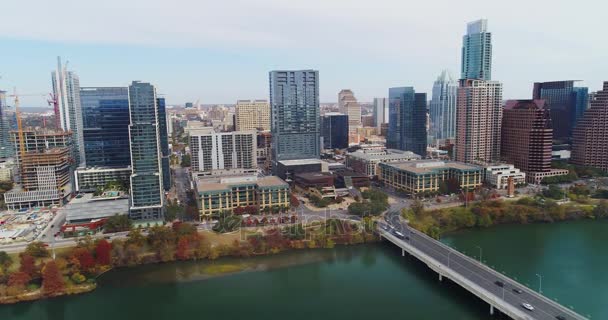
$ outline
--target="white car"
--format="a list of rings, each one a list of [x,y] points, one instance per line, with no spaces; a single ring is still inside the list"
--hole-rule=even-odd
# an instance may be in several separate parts
[[[526,309],[526,310],[533,311],[534,309],[534,307],[528,303],[522,303],[522,307]]]

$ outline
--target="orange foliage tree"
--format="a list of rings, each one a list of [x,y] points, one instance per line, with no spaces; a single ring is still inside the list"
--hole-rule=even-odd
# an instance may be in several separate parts
[[[64,282],[63,277],[55,261],[52,260],[47,262],[43,268],[42,273],[42,284],[43,292],[48,295],[54,295],[62,292],[65,286]]]
[[[96,250],[96,260],[99,265],[110,265],[111,263],[111,251],[112,247],[110,243],[104,239],[102,239],[97,243]]]

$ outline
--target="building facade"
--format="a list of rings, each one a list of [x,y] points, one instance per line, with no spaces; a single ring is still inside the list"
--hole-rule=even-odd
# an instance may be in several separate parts
[[[8,106],[6,100],[6,92],[0,90],[0,158],[6,158],[11,157],[16,153],[10,141],[10,124],[9,119],[7,114],[7,110]]]
[[[553,138],[562,141],[568,141],[572,135],[572,131],[578,118],[584,111],[587,107],[588,101],[588,88],[574,87],[575,80],[568,80],[566,81],[538,82],[534,83],[533,94],[533,99],[541,99],[545,100],[549,107],[551,114],[553,129]]]
[[[372,149],[368,150],[359,150],[346,154],[346,166],[350,168],[355,172],[366,175],[370,177],[376,176],[378,171],[377,169],[379,164],[381,163],[402,162],[421,159],[420,155],[417,155],[410,151],[395,150],[389,149]]]
[[[509,183],[509,179],[513,180],[514,185],[523,184],[526,182],[526,174],[513,166],[509,164],[503,164],[499,165],[489,166],[484,168],[485,174],[485,179],[486,183],[497,189],[507,189]]]
[[[340,112],[348,116],[349,129],[351,133],[355,132],[357,128],[362,126],[361,117],[361,106],[358,102],[352,90],[348,89],[344,89],[339,92],[338,97],[338,103]]]
[[[457,181],[461,189],[468,190],[473,190],[482,184],[483,178],[483,169],[476,166],[455,162],[434,160],[422,160],[420,161],[414,161],[398,163],[381,163],[379,166],[379,178],[385,185],[405,192],[409,194],[430,193],[438,192],[441,183],[451,179]]]
[[[608,81],[603,83],[603,90],[596,92],[592,101],[590,101],[590,108],[586,111],[574,130],[573,138],[571,162],[574,164],[599,168],[608,172]]]
[[[165,191],[169,191],[171,188],[171,178],[170,159],[171,153],[169,149],[167,119],[165,98],[157,98],[157,112],[159,124],[159,134],[161,154],[161,161],[163,181],[163,187]]]
[[[467,79],[462,79],[458,88],[455,151],[455,161],[467,163],[492,163],[500,160],[502,107],[502,84],[496,81],[490,81]]]
[[[129,167],[122,168],[102,167],[91,167],[87,168],[78,168],[75,172],[75,190],[78,192],[95,192],[99,187],[103,187],[110,183],[119,183],[128,188],[131,174],[131,168]]]
[[[452,77],[448,70],[444,70],[434,83],[432,93],[432,97],[430,103],[430,135],[433,141],[439,140],[454,139],[455,135],[456,119],[456,105],[458,84]]]
[[[60,58],[58,58],[58,63],[57,70],[52,73],[52,82],[53,92],[59,109],[60,125],[62,130],[71,132],[74,145],[74,160],[76,166],[86,166],[86,160],[84,147],[83,124],[83,120],[81,106],[79,77],[73,72],[66,70],[65,66],[62,66]]]
[[[280,70],[269,72],[270,90],[272,145],[272,151],[273,171],[276,166],[276,162],[284,160],[307,159],[313,158],[318,159],[320,155],[319,84],[319,72],[314,70],[300,70],[294,71]]]
[[[236,122],[235,123],[235,131],[242,131],[255,130],[264,131],[270,131],[271,126],[270,121],[270,106],[267,100],[238,100],[236,104],[235,111]]]
[[[193,129],[188,130],[189,134],[191,155],[191,166],[192,170],[203,174],[214,174],[214,172],[227,172],[231,170],[243,170],[243,172],[255,172],[257,169],[257,134],[255,130],[245,131],[223,132],[215,132],[210,126],[205,128]]]
[[[327,113],[321,117],[321,134],[323,141],[323,149],[343,149],[348,148],[349,130],[349,119],[347,115],[336,113]]]
[[[160,137],[160,130],[156,91],[154,86],[148,83],[133,81],[128,90],[130,114],[130,121],[129,130],[132,174],[130,178],[131,190],[131,197],[129,213],[130,218],[136,220],[161,220],[164,216],[164,206],[165,202],[163,182],[163,170],[161,160],[162,155]]]
[[[425,93],[416,93],[413,87],[398,87],[389,89],[389,127],[387,137],[387,148],[411,151],[424,157],[426,155],[427,139],[427,135],[426,120],[427,116],[426,107],[427,102]]]
[[[84,149],[87,166],[92,167],[98,166],[109,167],[128,167],[131,163],[129,148],[129,112],[128,87],[81,87],[80,92],[80,99],[82,108]]]
[[[491,80],[492,54],[492,34],[487,31],[487,20],[481,19],[467,24],[467,34],[463,36],[462,58],[461,65],[461,79],[468,79]]]
[[[380,132],[383,123],[388,123],[389,119],[389,104],[387,98],[374,98],[373,103],[373,117],[375,125]]]

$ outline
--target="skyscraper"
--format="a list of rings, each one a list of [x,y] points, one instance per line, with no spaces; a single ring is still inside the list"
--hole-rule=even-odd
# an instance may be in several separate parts
[[[272,146],[272,160],[275,165],[277,161],[301,159],[319,158],[320,152],[319,95],[319,75],[317,70],[300,70],[294,71],[278,70],[269,72],[271,116]]]
[[[542,82],[534,83],[533,95],[533,99],[545,99],[550,109],[554,132],[554,139],[561,140],[567,140],[571,137],[573,129],[577,120],[587,108],[588,100],[588,89],[584,87],[574,87],[575,80],[568,80],[564,81]]]
[[[129,134],[130,140],[132,169],[131,180],[131,197],[129,215],[132,220],[159,220],[163,218],[164,211],[163,170],[161,160],[162,155],[160,137],[160,130],[156,91],[151,84],[137,81],[133,81],[128,89],[130,116]]]
[[[270,129],[270,107],[267,100],[238,100],[235,109],[235,118],[236,116],[235,127],[236,131],[254,130],[269,131]]]
[[[608,172],[608,81],[603,82],[603,89],[595,93],[593,98],[590,102],[590,107],[579,121],[574,129],[573,137],[571,162],[574,164],[599,168]]]
[[[349,128],[349,132],[356,132],[357,128],[362,126],[361,115],[361,107],[356,98],[352,90],[348,89],[344,89],[339,92],[338,98],[338,102],[340,111],[348,116]]]
[[[389,119],[389,115],[388,98],[374,98],[373,105],[373,113],[375,126],[380,130],[383,123],[388,123]]]
[[[80,88],[78,75],[71,71],[67,71],[66,67],[61,65],[61,60],[58,56],[58,63],[56,71],[52,72],[52,83],[54,95],[57,100],[59,110],[61,130],[72,132],[73,136],[75,155],[74,159],[76,165],[86,166],[84,147],[83,125],[80,96]]]
[[[487,19],[481,19],[467,24],[467,34],[463,38],[461,73],[461,79],[470,79],[491,80],[492,52],[492,34],[487,31]]]
[[[165,98],[157,98],[157,104],[159,128],[159,135],[161,150],[161,159],[163,179],[163,186],[165,191],[169,191],[171,187],[170,155],[171,155],[169,148],[168,139],[167,121],[166,108]]]
[[[462,79],[458,91],[456,113],[457,114],[456,125],[455,159],[460,162],[475,163],[491,163],[499,160],[500,156],[500,149],[502,109],[502,84],[496,81],[491,81],[468,79]]]
[[[216,172],[223,173],[228,173],[232,172],[237,173],[255,173],[257,169],[257,153],[256,130],[225,132],[217,132],[211,127],[202,127],[200,128],[187,128],[192,159],[191,167],[193,171],[209,174]]]
[[[456,103],[458,84],[452,77],[448,70],[444,70],[434,83],[430,105],[431,134],[434,140],[441,139],[452,139],[455,137],[456,115]]]
[[[129,100],[127,87],[82,87],[80,91],[83,121],[83,132],[84,148],[87,167],[126,167],[131,165],[129,146]]]
[[[321,134],[323,138],[323,147],[326,149],[343,149],[348,148],[349,129],[348,116],[340,113],[326,113],[321,119]]]
[[[426,156],[427,137],[426,122],[426,93],[415,93],[414,87],[398,87],[394,88],[389,88],[389,127],[387,137],[387,147],[400,150],[411,151],[423,157]]]
[[[551,171],[551,157],[553,128],[552,130],[549,108],[544,100],[508,100],[504,106],[501,133],[501,159],[513,165],[517,168],[527,173],[528,181],[538,182]]]
[[[5,158],[10,157],[14,155],[14,150],[11,145],[9,136],[10,124],[6,111],[7,107],[6,100],[6,91],[0,91],[0,158]]]

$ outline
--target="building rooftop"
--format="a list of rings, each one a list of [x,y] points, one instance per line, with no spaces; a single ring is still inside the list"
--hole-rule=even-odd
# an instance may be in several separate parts
[[[66,219],[68,222],[72,221],[91,220],[109,217],[118,214],[120,215],[127,214],[129,210],[129,201],[128,197],[117,194],[109,194],[103,197],[95,197],[90,193],[77,196],[59,210],[66,211]]]
[[[360,150],[353,152],[348,154],[348,156],[358,158],[365,160],[388,160],[411,159],[419,159],[422,157],[410,151],[405,151],[393,149],[388,149],[382,153],[374,152],[367,152]]]
[[[317,164],[321,165],[322,161],[319,159],[297,159],[295,160],[287,160],[279,161],[279,163],[285,166],[291,166],[304,165]]]
[[[246,176],[213,177],[203,177],[195,179],[198,192],[207,191],[217,191],[230,190],[233,185],[254,184],[261,187],[283,186],[288,187],[287,183],[278,177],[274,176],[268,176],[259,178],[255,176],[248,175]]]
[[[480,167],[463,163],[451,161],[425,160],[421,160],[417,161],[413,161],[393,163],[386,163],[382,165],[394,167],[398,169],[403,170],[417,174],[421,174],[432,173],[436,171],[436,170],[450,168],[460,170],[481,170]]]

